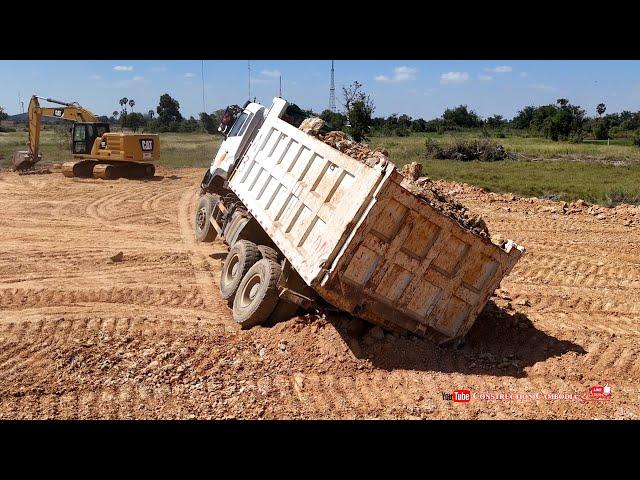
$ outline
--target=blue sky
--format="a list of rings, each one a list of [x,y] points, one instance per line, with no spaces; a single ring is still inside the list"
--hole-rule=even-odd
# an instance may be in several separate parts
[[[375,116],[385,116],[395,113],[406,113],[415,118],[431,119],[440,115],[445,108],[466,104],[485,117],[496,113],[511,118],[524,105],[552,103],[561,96],[586,108],[589,115],[595,115],[595,105],[604,101],[609,113],[627,110],[640,111],[640,61],[518,61],[503,60],[443,61],[415,61],[409,60],[377,61],[335,60],[336,95],[339,100],[342,86],[358,79],[373,99],[376,106]],[[76,101],[97,114],[108,114],[119,109],[118,101],[123,95],[136,101],[135,111],[145,112],[156,107],[161,93],[168,93],[179,101],[183,115],[194,115],[203,110],[201,61],[163,61],[102,60],[98,61],[0,61],[0,104],[10,114],[19,113],[18,93],[27,107],[29,96],[34,93],[66,101]],[[329,95],[330,61],[251,61],[251,94],[265,104],[278,94],[279,77],[282,76],[283,96],[302,107],[320,111],[327,107]],[[205,104],[209,112],[233,103],[242,104],[248,97],[248,61],[206,61],[204,62]]]

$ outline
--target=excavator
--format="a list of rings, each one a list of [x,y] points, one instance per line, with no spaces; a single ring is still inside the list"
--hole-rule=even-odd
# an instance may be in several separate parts
[[[108,123],[100,122],[96,116],[75,102],[70,103],[33,95],[28,110],[29,140],[27,144],[28,150],[15,152],[13,158],[14,169],[18,171],[26,171],[33,168],[43,158],[39,148],[42,117],[52,117],[73,122],[71,152],[74,161],[63,162],[62,173],[67,177],[90,177],[106,179],[129,178],[152,178],[156,172],[153,163],[159,159],[159,136],[155,134],[138,134],[110,132]],[[40,107],[39,99],[59,106],[53,107]]]

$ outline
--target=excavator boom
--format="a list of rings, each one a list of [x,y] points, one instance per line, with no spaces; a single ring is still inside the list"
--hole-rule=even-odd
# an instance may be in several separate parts
[[[52,117],[75,122],[94,122],[98,121],[96,116],[76,103],[69,103],[33,95],[29,105],[28,114],[29,139],[27,145],[29,150],[16,152],[13,158],[13,165],[16,170],[25,170],[33,167],[42,157],[39,151],[40,136],[42,117]],[[48,102],[62,105],[62,107],[41,107],[39,103],[38,99],[42,99]]]

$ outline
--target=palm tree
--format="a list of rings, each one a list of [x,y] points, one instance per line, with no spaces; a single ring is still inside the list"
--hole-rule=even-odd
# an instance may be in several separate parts
[[[133,108],[135,104],[135,102],[132,98],[128,103],[131,108],[131,109],[133,113]]]
[[[115,109],[112,113],[113,117],[117,119],[117,118],[119,114],[120,113],[116,110]]]
[[[153,110],[149,110],[148,113],[148,115],[149,119],[153,119],[155,115]]]
[[[125,97],[124,96],[121,100],[120,98],[119,104],[121,105],[122,109],[122,110],[126,115],[126,106],[129,100]]]

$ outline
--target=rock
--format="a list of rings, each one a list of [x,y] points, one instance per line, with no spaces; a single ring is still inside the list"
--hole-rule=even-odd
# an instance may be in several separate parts
[[[515,303],[517,304],[515,305],[527,306],[531,306],[529,301],[525,298],[520,298],[522,299],[518,299]]]
[[[315,136],[319,135],[322,129],[326,127],[326,123],[320,118],[316,117],[311,117],[303,120],[299,127],[299,129],[308,134]]]
[[[410,179],[410,180],[415,182],[421,177],[422,169],[422,165],[416,162],[412,162],[405,165],[400,169],[400,173],[406,178]]]
[[[282,340],[278,345],[279,350],[284,352],[285,350],[286,352],[287,345],[287,341]]]
[[[121,251],[115,255],[110,257],[111,261],[115,263],[115,262],[119,262],[123,261],[123,252]]]
[[[381,340],[384,339],[385,334],[382,328],[378,326],[374,326],[369,332],[369,335],[373,338],[377,340]]]

